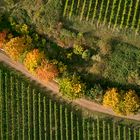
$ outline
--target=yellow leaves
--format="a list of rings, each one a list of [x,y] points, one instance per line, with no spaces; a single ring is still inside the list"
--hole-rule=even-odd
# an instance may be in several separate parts
[[[34,73],[34,71],[38,66],[44,58],[44,54],[39,52],[39,50],[37,49],[35,49],[31,51],[27,53],[27,54],[23,62],[23,63],[28,70],[33,73]]]
[[[85,49],[81,46],[76,44],[74,44],[73,49],[74,54],[81,55],[82,55],[82,54],[84,50]]]
[[[103,100],[103,104],[104,106],[112,108],[117,114],[119,114],[126,115],[135,113],[140,107],[140,100],[139,98],[134,91],[130,90],[124,94],[123,95],[119,95],[121,94],[116,90],[118,89],[113,88],[108,90],[107,90],[104,96]]]
[[[119,93],[118,93],[117,89],[113,88],[111,89],[109,89],[105,94],[103,100],[103,105],[107,107],[110,107],[115,108],[118,103],[119,103],[120,97]]]
[[[77,93],[81,92],[81,90],[82,88],[80,84],[74,84],[73,86],[73,90],[72,88],[73,92]]]
[[[131,90],[127,92],[124,98],[124,103],[126,110],[125,108],[126,114],[129,114],[135,112],[140,106],[140,100],[138,96],[136,95],[134,91]]]
[[[29,30],[28,32],[28,26],[25,24],[24,24],[20,27],[21,33],[28,34]]]
[[[29,34],[29,29],[28,25],[24,24],[17,24],[14,22],[11,23],[11,24],[17,32],[23,34],[27,34],[25,35]]]
[[[26,39],[26,37],[17,37],[10,39],[10,41],[5,44],[4,47],[5,52],[10,56],[13,60],[18,61],[22,54],[30,47],[27,42]]]
[[[85,84],[80,81],[79,77],[75,75],[69,76],[68,75],[59,80],[59,86],[61,93],[71,99],[79,98],[83,96],[82,95],[84,94],[86,88]]]

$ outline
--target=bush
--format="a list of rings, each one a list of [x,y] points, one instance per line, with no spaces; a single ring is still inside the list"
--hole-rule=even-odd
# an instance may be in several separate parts
[[[94,87],[93,87],[89,90],[88,90],[86,95],[92,99],[100,103],[102,102],[103,98],[103,90],[99,84],[95,84]]]
[[[89,60],[90,58],[90,50],[86,49],[82,54],[82,58],[86,60]]]
[[[3,48],[4,48],[5,51],[13,60],[18,61],[22,55],[25,51],[30,49],[31,47],[31,43],[32,41],[30,37],[28,36],[25,37],[25,36],[21,37],[17,37],[10,39],[10,41],[5,44]]]
[[[83,83],[81,83],[80,78],[74,74],[75,75],[70,76],[66,76],[61,78],[59,81],[59,89],[62,94],[71,99],[74,99],[82,97],[85,91],[85,84]]]
[[[109,89],[105,94],[103,100],[103,104],[104,106],[112,108],[117,114],[124,115],[135,114],[133,113],[137,112],[140,107],[140,100],[139,98],[134,91],[130,90],[124,94],[119,93],[117,89],[113,88],[114,89]]]
[[[81,55],[82,55],[84,51],[83,47],[78,45],[74,44],[73,49],[74,54]]]
[[[132,112],[132,114],[137,111],[138,111],[138,110],[140,107],[140,100],[138,96],[136,95],[135,91],[130,90],[130,91],[127,92],[124,97],[124,105],[126,114],[131,114]]]
[[[107,90],[104,96],[103,101],[103,105],[106,107],[110,107],[114,109],[116,108],[116,105],[117,107],[120,101],[120,96],[118,90],[114,88]]]
[[[23,62],[24,66],[31,72],[34,73],[36,68],[40,65],[42,61],[45,57],[44,58],[44,53],[38,51],[40,50],[37,49],[35,49],[31,51],[27,53],[27,54]]]
[[[58,71],[55,65],[46,61],[47,60],[43,60],[41,64],[41,66],[37,67],[35,71],[36,76],[41,80],[45,82],[49,82],[48,81],[53,79],[58,75]]]
[[[24,23],[25,24],[21,23],[19,24],[14,21],[14,19],[10,18],[10,20],[9,18],[12,29],[16,31],[18,33],[24,35],[28,35],[29,33],[29,26],[28,25]]]

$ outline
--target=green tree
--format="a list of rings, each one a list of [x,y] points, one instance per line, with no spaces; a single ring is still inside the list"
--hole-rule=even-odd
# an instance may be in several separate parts
[[[59,81],[59,89],[62,94],[71,99],[79,98],[82,97],[85,91],[85,84],[83,83],[81,83],[80,78],[74,74],[75,75],[70,76],[66,76],[61,78]]]
[[[96,101],[101,103],[103,99],[103,91],[102,87],[98,84],[95,84],[91,89],[87,91],[87,96],[88,96],[92,99]]]

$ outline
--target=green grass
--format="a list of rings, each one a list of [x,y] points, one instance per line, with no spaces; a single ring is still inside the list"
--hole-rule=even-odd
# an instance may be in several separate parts
[[[135,46],[129,45],[125,43],[114,42],[112,45],[113,46],[111,54],[110,54],[106,60],[106,67],[103,73],[103,77],[108,79],[112,81],[112,82],[116,82],[124,84],[127,84],[140,85],[140,71],[139,73],[140,65],[140,49],[133,47]]]
[[[137,0],[134,2],[131,1],[133,0],[126,0],[125,2],[121,0],[99,0],[101,1],[96,0],[96,1],[97,2],[88,0],[90,1],[83,0],[79,1],[79,0],[72,1],[68,3],[68,0],[64,1],[64,3],[65,6],[63,10],[64,11],[63,14],[64,18],[69,18],[74,19],[72,18],[78,17],[81,22],[84,20],[85,20],[91,23],[106,24],[113,25],[114,27],[118,26],[120,28],[129,27],[135,30],[136,30],[138,24],[139,24],[137,19],[138,19],[140,7],[140,1],[138,0]],[[65,7],[70,7],[72,4],[72,9],[74,8],[77,10],[69,10]],[[67,16],[68,15],[70,16]]]

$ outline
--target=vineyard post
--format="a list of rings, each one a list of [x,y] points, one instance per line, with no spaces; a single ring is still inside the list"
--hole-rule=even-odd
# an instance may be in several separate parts
[[[3,134],[2,130],[3,132],[2,127],[2,121],[3,123],[2,118],[2,99],[3,101],[2,96],[2,76],[3,72],[1,66],[0,69],[0,136],[2,140],[3,140]]]

